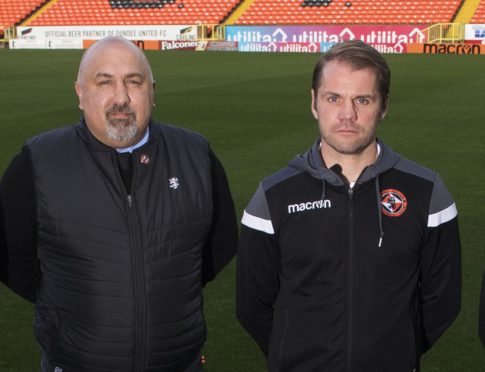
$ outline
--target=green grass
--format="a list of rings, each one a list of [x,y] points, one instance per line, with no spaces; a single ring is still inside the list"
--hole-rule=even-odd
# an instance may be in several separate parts
[[[455,198],[459,209],[463,252],[463,296],[462,311],[458,319],[437,344],[423,359],[423,372],[479,372],[485,369],[485,354],[477,338],[477,314],[481,274],[485,267],[484,230],[485,210],[478,202],[485,198],[484,158],[485,152],[484,58],[479,56],[413,55],[389,55],[388,59],[393,73],[390,111],[378,134],[398,152],[413,160],[439,171]],[[319,134],[310,112],[310,85],[313,66],[318,56],[297,54],[210,53],[175,52],[148,52],[157,82],[155,119],[200,131],[207,137],[226,168],[239,215],[262,178],[280,168],[297,153],[305,151]],[[14,51],[0,50],[0,99],[2,110],[0,117],[0,173],[28,137],[48,129],[76,122],[80,116],[73,87],[81,51]],[[237,323],[234,314],[234,261],[205,292],[205,307],[209,336],[204,352],[207,359],[206,372],[256,372],[265,370],[264,361],[255,345]],[[17,297],[0,284],[0,372],[29,372],[38,370],[39,354],[32,330],[33,307]]]

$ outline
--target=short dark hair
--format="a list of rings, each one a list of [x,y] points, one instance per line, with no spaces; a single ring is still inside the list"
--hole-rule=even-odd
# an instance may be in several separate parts
[[[375,49],[369,45],[359,40],[350,40],[336,44],[324,54],[319,59],[314,69],[313,74],[312,86],[315,95],[321,83],[322,73],[325,66],[328,62],[335,60],[339,62],[348,64],[353,70],[359,70],[369,68],[375,71],[377,78],[378,90],[381,95],[382,103],[382,110],[386,109],[388,96],[390,91],[390,84],[391,74],[389,66],[383,56]]]

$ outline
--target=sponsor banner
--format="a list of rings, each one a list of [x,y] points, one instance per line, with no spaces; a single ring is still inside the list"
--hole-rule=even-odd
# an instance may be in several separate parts
[[[168,26],[163,26],[149,25],[143,26],[63,26],[41,27],[17,27],[17,38],[25,40],[97,40],[109,36],[120,36],[132,40],[191,40],[195,41],[197,38],[197,31],[195,26],[186,25]]]
[[[197,45],[196,50],[201,51],[238,51],[238,42],[232,41],[215,41],[209,40],[207,41],[198,41]]]
[[[243,52],[281,52],[304,53],[316,53],[320,52],[321,48],[320,43],[315,43],[289,42],[238,42],[238,51]]]
[[[433,54],[472,54],[474,55],[485,54],[485,45],[481,44],[445,43],[441,44],[437,43],[433,43],[431,44],[408,44],[407,49],[408,53]]]
[[[423,43],[425,40],[425,35],[422,31],[427,25],[314,25],[310,26],[226,26],[226,40],[247,43],[328,43],[332,44],[347,40],[359,39],[371,45],[382,53],[406,53],[406,44],[411,43]]]
[[[176,50],[174,49],[181,50],[195,50],[197,45],[197,41],[174,40],[165,40],[159,42],[159,50]]]
[[[9,41],[9,47],[12,49],[83,49],[83,42],[80,40],[29,40],[17,39],[13,39]]]
[[[335,43],[329,43],[323,42],[321,43],[320,44],[320,52],[323,53],[327,52],[334,44],[335,46]]]
[[[144,50],[160,50],[160,41],[150,40],[130,40],[141,49]],[[82,48],[86,49],[98,41],[99,40],[83,40],[82,43]]]
[[[66,39],[68,40],[47,40],[47,46],[48,48],[57,49],[82,49],[83,47],[83,42],[80,40],[72,40]]]
[[[305,53],[323,53],[329,50],[336,43],[310,43],[288,42],[239,42],[238,47],[238,51],[243,52],[282,52]],[[373,45],[380,53],[405,53],[407,49],[406,45],[402,45],[397,48],[392,46],[380,45]]]
[[[9,41],[9,48],[12,49],[47,49],[47,41],[45,40],[26,40],[16,39],[12,39],[10,40]]]
[[[468,24],[466,25],[465,26],[465,40],[477,40],[482,42],[485,43],[485,24]]]

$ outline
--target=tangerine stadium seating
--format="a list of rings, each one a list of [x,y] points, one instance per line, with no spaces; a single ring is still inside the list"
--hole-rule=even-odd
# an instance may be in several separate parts
[[[452,21],[463,0],[256,0],[235,23],[240,25],[249,24],[428,24]],[[24,24],[33,26],[96,25],[175,24],[220,24],[232,10],[244,0],[57,0]],[[49,1],[44,0],[1,0],[0,13],[0,30],[17,24],[27,16]],[[473,18],[471,23],[485,23],[485,0],[482,0]]]
[[[463,0],[256,0],[235,23],[240,25],[247,24],[402,24],[426,24],[446,22],[451,22]]]
[[[481,24],[485,23],[485,0],[481,0],[481,1],[475,12],[473,17],[472,18],[471,23],[477,24]]]
[[[26,23],[26,25],[36,26],[57,25],[61,26],[68,25],[124,25],[183,24],[218,24],[241,0],[59,0],[37,17]]]
[[[40,0],[1,0],[0,11],[0,29],[5,29],[14,25],[28,15],[35,9],[46,1]]]

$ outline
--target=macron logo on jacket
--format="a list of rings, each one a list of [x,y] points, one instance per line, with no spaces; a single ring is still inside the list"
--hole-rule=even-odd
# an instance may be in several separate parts
[[[298,212],[302,212],[307,210],[322,209],[331,208],[332,206],[331,202],[328,198],[324,200],[319,200],[311,202],[306,202],[288,205],[288,214],[290,214]]]
[[[274,230],[267,206],[266,200],[264,198],[264,203],[261,204],[259,209],[254,207],[255,203],[247,205],[249,206],[244,212],[242,220],[242,224],[251,228],[257,230],[270,234],[274,234]],[[292,204],[287,206],[289,214],[306,211],[307,210],[322,209],[331,208],[333,203],[328,199],[321,200]],[[253,200],[261,196],[261,192],[257,192],[253,198]],[[257,190],[262,190],[261,188]]]

